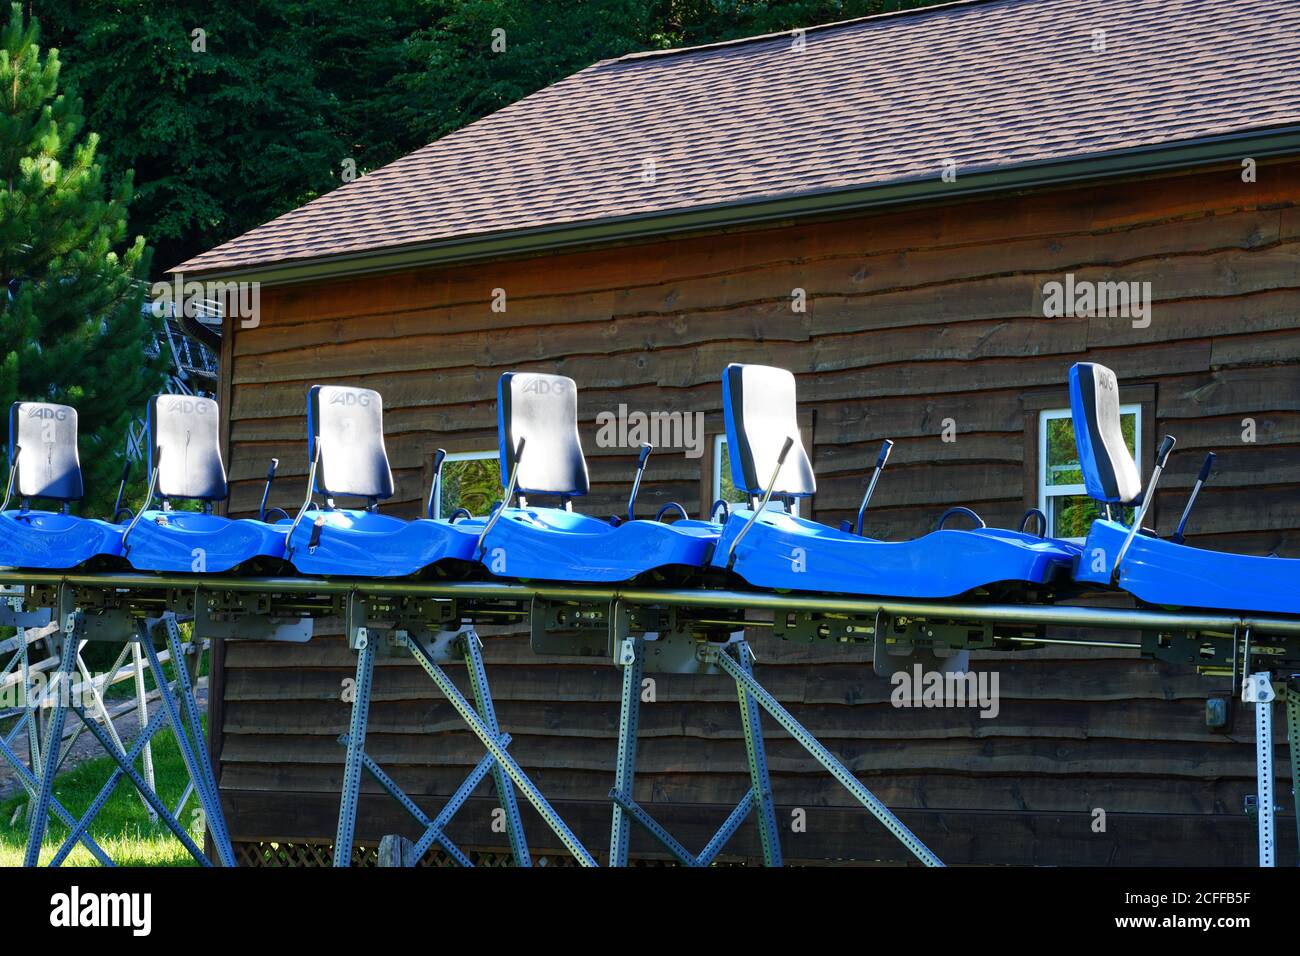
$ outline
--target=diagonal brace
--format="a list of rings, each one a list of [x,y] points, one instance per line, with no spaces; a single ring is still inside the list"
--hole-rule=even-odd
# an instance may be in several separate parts
[[[739,663],[725,649],[716,655],[716,664],[734,679],[741,690],[746,691],[815,759],[925,865],[935,867],[943,865],[939,858],[922,843],[911,831],[808,731]],[[743,643],[729,646],[737,647],[740,653],[747,652]]]
[[[14,752],[8,740],[0,739],[0,754],[13,768],[30,797],[36,795],[39,784],[35,776]],[[83,834],[81,841],[100,864],[106,866],[114,866],[113,861],[89,834]],[[71,828],[76,825],[77,819],[51,794],[51,809],[63,824]],[[24,726],[21,722],[16,726],[20,728]]]
[[[168,613],[162,618],[170,656],[176,672],[175,698],[169,692],[166,676],[147,629],[142,630],[141,643],[159,691],[160,701],[170,723],[197,792],[206,825],[223,866],[234,867],[236,862],[227,827],[188,668],[183,655],[179,631],[174,614]],[[189,724],[193,739],[192,744],[185,732],[185,721]],[[195,641],[200,638],[196,630],[192,635]]]
[[[689,867],[705,867],[710,866],[727,842],[738,829],[755,805],[753,789],[748,790],[698,856],[692,854],[630,796],[615,788],[610,791],[610,798],[624,811],[675,856],[680,862]]]
[[[580,842],[512,757],[502,746],[472,706],[447,675],[419,642],[412,641],[408,644],[409,650],[487,750],[529,801],[573,856],[584,866],[597,866],[596,861]]]
[[[483,757],[452,796],[441,812],[432,821],[378,764],[370,755],[362,752],[360,758],[362,765],[380,784],[426,830],[416,845],[412,857],[418,860],[436,840],[461,866],[472,867],[473,863],[442,831],[478,785],[487,776],[496,761],[489,754]],[[503,746],[508,746],[510,739],[509,735],[503,734],[499,738]],[[346,746],[350,742],[347,734],[340,736],[340,743]]]
[[[90,806],[72,828],[70,833],[51,861],[50,866],[56,867],[61,865],[79,840],[83,838],[91,824],[116,789],[124,773],[119,763]],[[159,710],[141,731],[124,760],[132,767],[161,725],[165,715]],[[122,752],[119,743],[94,723],[92,718],[88,724],[98,740],[115,759]],[[152,812],[153,806],[144,790],[140,790],[140,796]],[[156,793],[143,777],[140,782],[151,794]],[[173,819],[172,823],[180,824]]]
[[[173,816],[166,806],[135,769],[131,760],[117,748],[96,721],[77,704],[73,703],[69,707],[81,720],[107,753],[118,764],[119,770],[129,778],[139,792],[156,812],[162,821],[200,864],[206,866],[212,865],[201,849]],[[160,718],[163,712],[159,711],[154,717]],[[148,738],[142,734],[139,743]]]

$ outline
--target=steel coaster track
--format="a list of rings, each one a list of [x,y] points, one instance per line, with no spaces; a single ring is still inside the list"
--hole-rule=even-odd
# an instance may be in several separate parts
[[[1300,636],[1300,618],[1215,611],[1167,611],[1063,605],[1026,605],[791,594],[709,589],[660,589],[622,586],[492,582],[437,583],[368,578],[236,577],[193,574],[152,574],[129,572],[78,573],[0,569],[0,585],[59,586],[119,590],[177,589],[203,593],[259,593],[289,595],[346,595],[483,600],[621,602],[627,605],[744,610],[795,611],[863,615],[883,612],[890,615],[993,623],[1155,631],[1177,630],[1229,637],[1236,633]]]

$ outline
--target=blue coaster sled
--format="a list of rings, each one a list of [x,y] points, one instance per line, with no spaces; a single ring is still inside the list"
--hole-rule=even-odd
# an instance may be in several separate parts
[[[1209,475],[1213,457],[1207,457],[1174,536],[1162,540],[1142,526],[1159,480],[1175,442],[1167,435],[1158,450],[1152,476],[1144,490],[1135,462],[1122,435],[1118,381],[1112,370],[1094,363],[1078,363],[1070,369],[1069,382],[1075,437],[1087,494],[1102,504],[1106,516],[1093,522],[1074,571],[1077,582],[1119,587],[1147,604],[1178,608],[1218,609],[1245,612],[1300,614],[1300,560],[1214,552],[1183,544],[1183,534],[1197,494]],[[1135,507],[1134,523],[1129,527],[1114,518],[1116,507]]]
[[[308,398],[308,422],[310,469],[306,499],[292,522],[281,522],[288,558],[300,573],[328,576],[406,577],[447,562],[472,564],[484,519],[433,520],[432,509],[444,454],[439,452],[429,499],[430,517],[409,521],[377,513],[378,503],[393,496],[394,484],[383,436],[382,401],[379,393],[362,387],[312,386]],[[365,509],[341,509],[333,506],[336,495],[367,499]],[[324,508],[312,502],[316,493],[324,498]]]
[[[774,495],[788,504],[815,493],[815,478],[798,429],[794,375],[786,370],[763,366],[731,364],[723,375],[724,414],[734,485],[751,497],[751,507],[732,509],[711,560],[714,567],[729,568],[751,585],[772,589],[911,598],[946,598],[997,585],[1044,585],[1067,574],[1078,550],[1062,542],[1019,531],[989,528],[969,509],[952,509],[940,518],[938,530],[909,542],[882,542],[861,535],[862,517],[887,457],[889,444],[883,449],[859,513],[856,531],[830,528],[768,506]],[[960,512],[981,525],[973,530],[944,529],[947,519]]]
[[[502,481],[506,488],[505,502],[490,517],[479,550],[482,562],[493,575],[529,580],[599,582],[624,582],[654,570],[700,568],[722,529],[713,522],[683,518],[672,523],[635,518],[635,497],[651,446],[642,446],[627,519],[601,519],[572,512],[572,499],[589,493],[589,477],[577,429],[576,385],[570,378],[554,375],[512,372],[501,375],[498,397],[498,430]],[[560,497],[560,508],[530,507],[525,496],[532,494]],[[518,507],[509,506],[517,493]]]
[[[78,451],[77,412],[69,406],[48,403],[18,402],[11,406],[9,421],[9,477],[0,513],[0,566],[39,569],[71,569],[99,557],[112,558],[121,555],[123,528],[105,521],[77,517],[68,513],[68,503],[82,499],[84,491]],[[32,510],[31,500],[49,500],[63,503],[60,511]],[[18,510],[8,510],[15,491],[21,501]]]
[[[150,399],[147,413],[149,485],[144,504],[123,533],[122,552],[134,568],[138,570],[223,573],[258,559],[281,561],[284,555],[284,532],[261,520],[231,519],[211,513],[212,504],[227,499],[229,488],[219,445],[219,408],[215,401],[197,396],[162,394]],[[200,501],[202,512],[172,510],[173,499]],[[150,508],[156,494],[162,500],[162,508]]]

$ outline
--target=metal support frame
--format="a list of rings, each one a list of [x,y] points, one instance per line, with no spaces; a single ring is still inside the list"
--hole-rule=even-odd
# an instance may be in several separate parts
[[[60,750],[67,710],[67,699],[57,695],[70,694],[70,684],[79,648],[80,619],[73,609],[71,590],[61,585],[54,614],[63,629],[59,668],[49,687],[55,698],[53,713],[46,729],[46,736],[41,746],[39,784],[34,806],[29,809],[29,831],[23,866],[32,867],[37,865],[48,822],[53,792],[54,779],[58,768]]]
[[[1272,635],[1293,640],[1300,639],[1300,617],[1204,611],[1165,611],[1070,605],[1005,604],[964,601],[901,599],[702,588],[690,589],[661,589],[615,585],[588,585],[478,581],[451,582],[309,577],[213,577],[189,573],[149,574],[137,572],[82,573],[0,570],[0,585],[16,584],[45,589],[66,585],[91,589],[154,592],[203,590],[206,594],[250,594],[317,597],[362,592],[369,596],[398,596],[410,598],[453,599],[463,602],[513,601],[525,605],[533,598],[556,601],[621,601],[630,606],[689,608],[705,610],[797,611],[868,616],[882,610],[897,617],[1007,624],[1025,624],[1154,632],[1197,632],[1228,644],[1233,631],[1250,627],[1256,635]],[[1119,646],[1112,640],[1103,646]]]
[[[536,606],[562,607],[554,622],[544,625],[547,653],[569,653],[567,642],[590,642],[587,608],[628,606],[638,632],[671,624],[672,641],[656,643],[651,660],[697,663],[723,670],[736,682],[751,772],[751,788],[704,850],[695,857],[678,845],[675,854],[685,862],[710,862],[751,810],[757,808],[766,862],[780,862],[774,812],[762,805],[770,802],[759,717],[764,709],[922,861],[939,866],[939,861],[754,679],[747,644],[712,644],[717,635],[750,625],[770,627],[776,637],[861,642],[873,629],[859,624],[880,613],[962,631],[963,622],[984,624],[978,648],[1009,650],[1042,642],[1132,648],[1149,658],[1192,664],[1207,677],[1249,673],[1253,653],[1282,675],[1300,666],[1300,616],[1048,605],[880,599],[822,595],[792,595],[706,588],[660,589],[629,586],[517,583],[489,581],[450,582],[290,577],[209,578],[196,575],[147,575],[130,572],[82,573],[0,570],[0,585],[21,584],[40,607],[51,607],[63,629],[80,627],[71,596],[88,601],[87,634],[104,634],[107,611],[153,614],[160,608],[208,616],[225,637],[244,637],[249,626],[264,640],[309,640],[314,616],[336,616],[342,596],[364,593],[368,602],[407,609],[432,603],[462,609],[438,620],[521,620],[534,616],[534,647],[538,646]],[[442,829],[473,788],[491,772],[503,794],[507,781],[520,789],[582,863],[595,864],[506,751],[510,740],[499,731],[486,682],[469,656],[475,706],[464,698],[439,666],[444,650],[407,637],[404,645],[447,696],[488,753],[443,813],[431,821],[412,803],[407,808],[426,829],[423,850],[442,839]],[[632,798],[644,644],[638,638],[609,646],[633,649],[622,661],[624,684],[610,861],[625,861],[631,822],[656,826]],[[340,828],[348,821],[346,848],[350,850],[361,771],[371,773],[399,802],[405,796],[363,751],[373,657],[358,643],[359,708],[348,736],[348,781]],[[58,765],[60,747],[50,747],[60,716],[56,707],[44,733],[34,732],[40,713],[25,715],[33,769],[19,775],[37,808],[75,826],[53,795],[47,768]],[[1054,625],[1093,629],[1136,629],[1143,634],[1139,643],[1092,638],[1051,642],[1024,629]],[[1260,858],[1272,857],[1272,750],[1261,749]],[[223,831],[212,768],[190,752],[194,791]],[[1287,689],[1288,731],[1293,744],[1300,736],[1300,691]],[[65,637],[54,683],[67,685],[76,660]],[[1257,705],[1258,741],[1269,740],[1271,709]],[[514,847],[524,844],[508,801],[502,797]],[[0,742],[0,757],[17,764],[12,734]],[[164,712],[174,723],[180,721],[175,701],[164,699]],[[84,832],[82,841],[98,859],[104,854]],[[1255,635],[1243,653],[1238,646],[1241,633]],[[1300,774],[1300,758],[1292,747],[1293,778]],[[753,619],[750,612],[770,612],[773,620]],[[976,647],[969,635],[953,646]],[[116,745],[111,753],[126,758],[126,748]]]
[[[23,716],[0,742],[0,755],[11,765],[31,797],[38,797],[38,774],[43,772],[44,763],[41,759],[40,718],[45,694],[34,694],[29,647],[34,639],[25,632],[29,626],[49,630],[49,609],[23,612],[23,598],[0,598],[0,625],[15,626],[17,649],[0,673],[0,680],[7,679],[16,666],[22,664],[19,682],[23,704]],[[82,681],[81,687],[89,693],[96,716],[116,747],[125,750],[99,686],[80,655],[86,641],[79,639],[75,667]],[[144,725],[148,718],[147,693],[144,682],[144,665],[137,642],[126,642],[117,658],[106,673],[117,676],[129,653],[132,653],[131,670],[140,724]],[[152,744],[146,740],[142,754],[143,777],[151,788],[155,786]],[[79,724],[64,744],[61,740],[57,765],[61,768],[85,726]],[[24,765],[11,745],[24,729],[28,737],[30,765]],[[138,796],[152,824],[159,819],[146,798]],[[108,857],[90,840],[86,845],[102,864]],[[62,820],[62,811],[55,807],[55,812]],[[70,818],[63,823],[72,825]]]
[[[236,865],[220,802],[193,688],[183,655],[179,630],[174,615],[169,612],[162,617],[169,653],[177,674],[175,695],[171,691],[148,624],[142,620],[133,639],[143,650],[163,704],[151,719],[141,711],[141,729],[129,750],[122,745],[96,693],[96,715],[91,715],[72,696],[72,678],[80,661],[84,616],[73,608],[73,596],[66,587],[59,588],[57,619],[63,622],[59,668],[49,687],[52,711],[40,750],[39,774],[19,770],[20,778],[33,796],[24,866],[37,866],[51,812],[69,827],[71,831],[51,860],[51,866],[61,865],[78,843],[84,843],[99,863],[113,866],[113,861],[89,835],[89,828],[124,777],[129,779],[154,819],[162,821],[201,865],[212,864],[177,818],[184,799],[173,814],[156,793],[151,760],[146,760],[144,776],[134,766],[147,752],[153,737],[166,721],[170,725],[202,807],[202,819],[223,866]],[[66,753],[60,745],[68,711],[72,712],[117,766],[80,819],[73,818],[53,797],[53,785],[62,758]],[[17,767],[17,758],[5,740],[2,754]],[[137,693],[143,689],[143,675],[136,674]]]
[[[1292,674],[1283,686],[1287,713],[1287,734],[1290,759],[1293,809],[1296,818],[1297,838],[1300,844],[1300,674]]]
[[[751,792],[755,804],[764,862],[769,867],[782,865],[779,831],[776,823],[775,812],[762,733],[759,704],[749,689],[737,681],[737,692],[747,750],[747,757],[751,779]],[[752,680],[753,651],[746,642],[740,641],[733,645],[739,664]],[[724,648],[719,654],[726,655],[729,651]]]
[[[7,678],[16,666],[21,664],[20,685],[22,689],[23,715],[7,735],[0,737],[0,756],[13,768],[30,799],[38,799],[43,788],[40,781],[44,768],[40,755],[42,751],[37,724],[39,705],[33,698],[29,654],[29,644],[31,640],[26,633],[27,625],[44,626],[37,621],[41,613],[22,613],[16,604],[12,605],[7,600],[0,603],[0,623],[17,628],[16,638],[17,650],[0,673],[0,679]],[[80,840],[100,865],[113,866],[111,857],[86,833]],[[71,828],[75,826],[76,820],[51,792],[49,799],[49,809],[62,823]],[[11,746],[19,733],[24,731],[28,736],[30,767]]]
[[[596,862],[512,757],[499,742],[494,734],[475,711],[446,674],[419,643],[411,642],[409,646],[416,659],[479,739],[482,744],[523,794],[580,865],[595,866]],[[477,641],[464,641],[474,654],[478,656]],[[481,657],[477,666],[482,667]]]
[[[750,693],[760,706],[766,711],[856,799],[892,833],[925,865],[934,867],[943,866],[942,862],[877,798],[810,733],[764,688],[756,681],[750,668],[741,664],[737,658],[744,653],[749,653],[748,646],[742,642],[729,646],[736,648],[734,658],[725,650],[717,655],[717,664],[737,682],[738,691]]]
[[[645,639],[624,633],[625,621],[614,607],[610,616],[611,631],[616,640],[616,665],[623,669],[616,779],[609,796],[614,803],[610,847],[610,866],[627,866],[631,821],[641,826],[684,865],[695,867],[710,866],[753,809],[756,813],[764,866],[779,867],[783,861],[761,725],[761,709],[766,711],[926,866],[943,866],[940,860],[753,677],[753,651],[743,638],[709,648],[706,659],[735,681],[750,775],[751,786],[699,854],[692,854],[633,799],[642,674],[645,656]]]
[[[28,732],[32,767],[40,769],[40,717],[46,696],[53,688],[39,694],[34,690],[28,653],[29,640],[20,626],[18,638],[23,644],[0,673],[0,679],[7,677],[17,662],[22,664],[19,684],[22,688],[23,718],[11,730],[4,742],[11,743],[25,728]],[[79,686],[91,697],[93,711],[116,746],[123,747],[98,684],[85,664],[81,652],[86,642],[81,640],[75,662],[76,671],[82,682]],[[144,688],[142,662],[138,659],[131,664],[137,697],[136,706],[144,723],[148,717],[147,694]],[[84,728],[79,724],[60,745],[58,767],[62,766]],[[155,786],[151,744],[146,743],[142,756],[145,778],[151,786]],[[129,643],[106,673],[117,674],[130,650],[137,646]],[[142,805],[154,823],[157,819],[148,803],[141,798]]]
[[[1256,672],[1248,675],[1243,685],[1242,701],[1255,704],[1256,769],[1257,779],[1256,810],[1258,833],[1259,866],[1264,867],[1275,867],[1275,814],[1272,707],[1276,697],[1269,672]]]
[[[488,751],[434,819],[430,819],[365,750],[365,736],[372,693],[377,634],[361,622],[364,616],[356,601],[349,600],[349,641],[358,654],[356,680],[348,733],[339,738],[346,750],[343,786],[334,849],[334,866],[350,866],[353,849],[362,770],[366,771],[425,829],[409,857],[414,863],[436,842],[462,866],[473,866],[471,859],[445,835],[445,828],[481,781],[491,773],[504,816],[515,865],[527,867],[532,865],[515,792],[516,785],[579,862],[592,867],[595,862],[506,750],[512,739],[499,728],[481,653],[481,642],[472,628],[461,628],[455,641],[466,664],[475,704],[470,705],[418,638],[398,634],[395,644],[411,653]]]
[[[52,867],[61,865],[111,796],[123,776],[127,776],[162,821],[201,866],[211,866],[210,862],[182,825],[170,812],[154,790],[134,768],[134,763],[145,745],[162,725],[166,715],[164,711],[158,711],[138,737],[128,753],[124,753],[98,724],[80,705],[74,703],[69,706],[118,766],[81,819],[77,821],[72,830],[51,861]]]
[[[202,808],[204,822],[223,866],[232,867],[236,865],[217,785],[188,669],[183,654],[178,626],[174,614],[166,613],[162,619],[171,660],[177,675],[175,698],[169,693],[166,678],[147,628],[142,629],[141,643],[159,690],[162,707],[172,728]],[[187,737],[182,720],[182,713],[192,735],[192,741]],[[198,640],[198,623],[196,619],[191,640]],[[181,713],[176,709],[179,700]]]
[[[615,663],[623,669],[615,784],[609,795],[613,803],[609,861],[610,866],[627,866],[632,821],[637,823],[687,867],[708,867],[754,809],[757,813],[765,866],[782,866],[782,858],[757,704],[748,691],[738,685],[738,693],[752,785],[698,854],[692,854],[644,809],[633,798],[637,740],[645,655],[644,638],[628,635],[620,639]],[[611,615],[611,626],[618,627],[617,607]]]
[[[617,755],[614,786],[609,795],[614,802],[609,855],[609,866],[626,866],[630,834],[630,815],[633,811],[618,799],[625,794],[630,801],[635,773],[636,748],[644,656],[643,640],[629,636],[624,638],[618,650],[617,664],[623,668]]]

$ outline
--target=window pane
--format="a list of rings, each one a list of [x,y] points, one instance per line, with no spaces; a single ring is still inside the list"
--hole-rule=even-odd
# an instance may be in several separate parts
[[[724,437],[720,444],[719,473],[719,498],[731,503],[746,503],[748,499],[745,493],[736,488],[733,481],[728,445]]]
[[[1102,507],[1088,496],[1061,495],[1047,498],[1050,536],[1062,538],[1086,538],[1093,521],[1103,516]],[[1123,515],[1120,520],[1128,526],[1135,518],[1135,510],[1127,507],[1122,509]]]
[[[494,456],[482,458],[462,460],[449,460],[444,463],[439,494],[439,517],[447,518],[460,507],[466,509],[473,515],[479,516],[487,514],[493,503],[502,499],[504,491],[500,481],[498,459]]]
[[[1045,471],[1047,487],[1083,484],[1083,478],[1079,463],[1072,419],[1068,417],[1047,419],[1046,424],[1046,463]],[[1130,412],[1121,415],[1121,428],[1126,445],[1136,459],[1135,431],[1137,414]]]
[[[1086,496],[1056,496],[1048,499],[1050,513],[1051,536],[1064,538],[1075,537],[1086,537],[1093,521],[1102,512],[1096,502]]]

